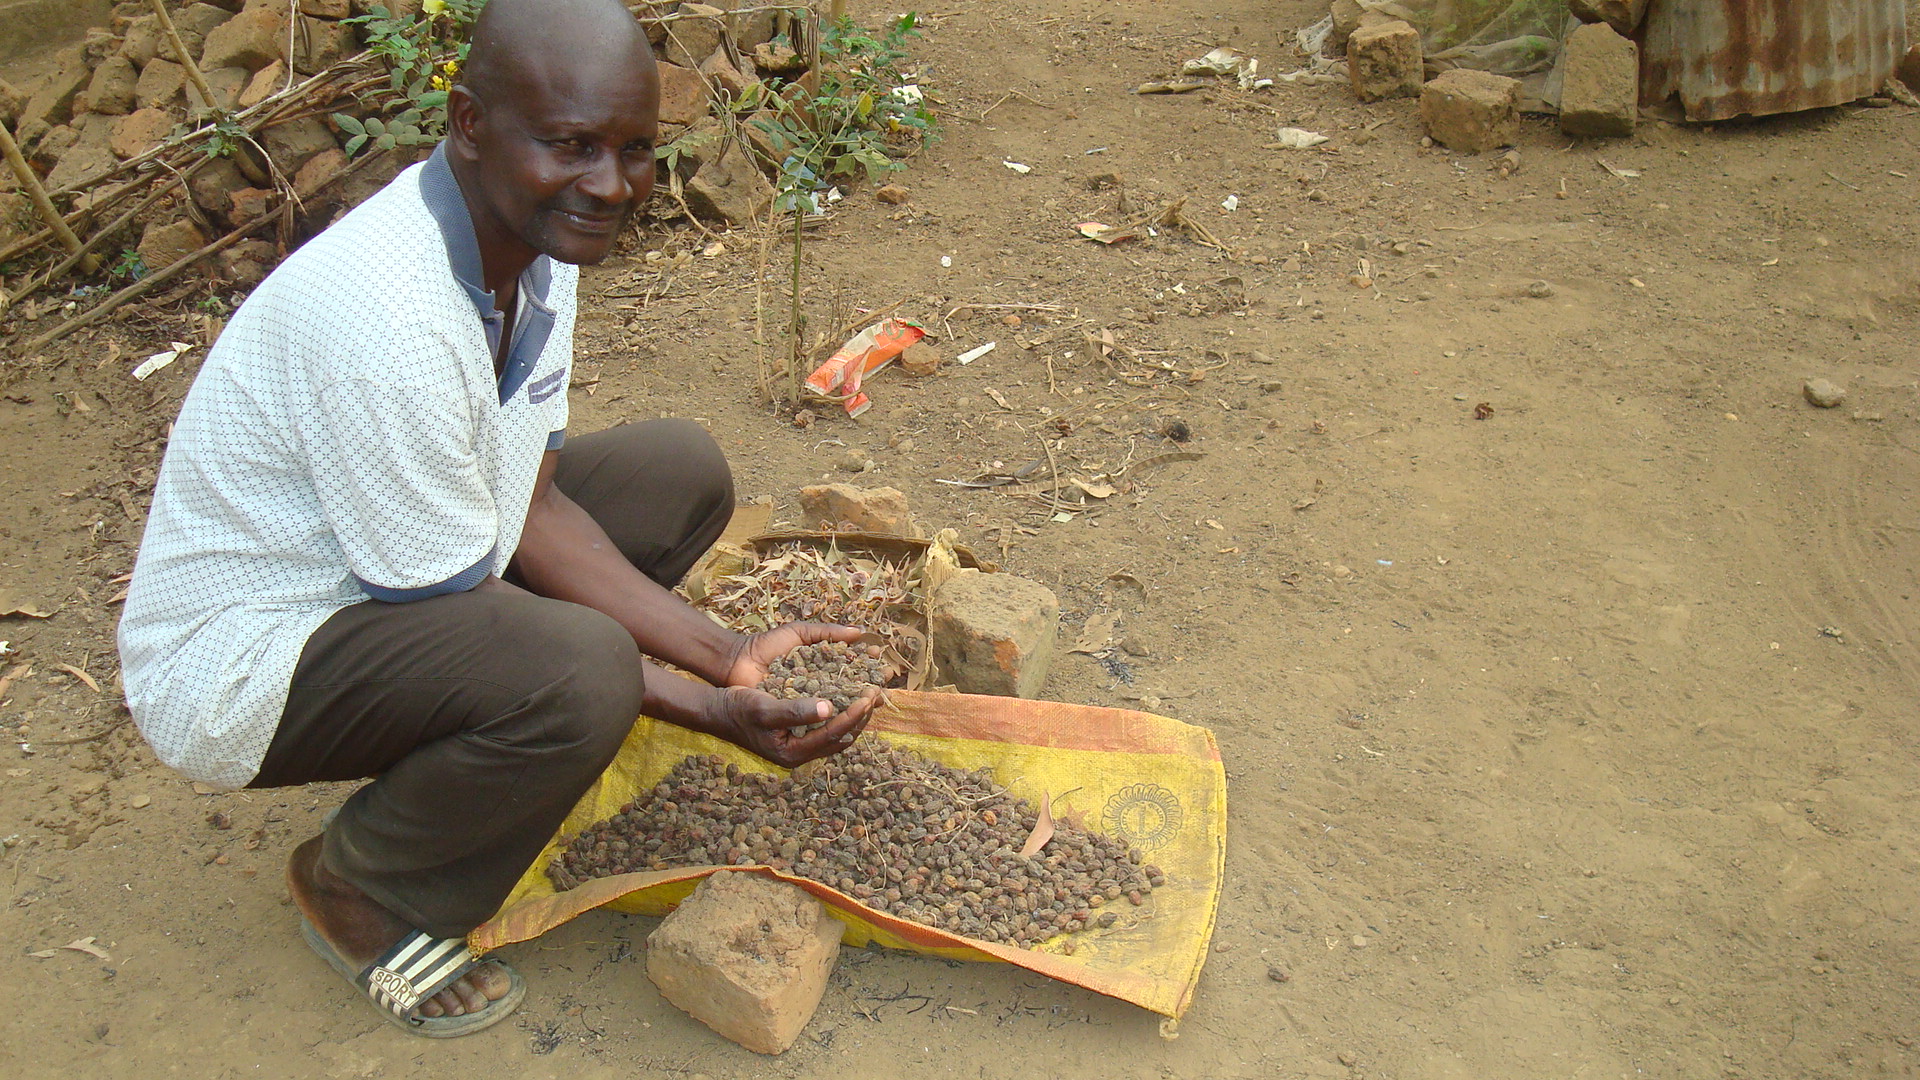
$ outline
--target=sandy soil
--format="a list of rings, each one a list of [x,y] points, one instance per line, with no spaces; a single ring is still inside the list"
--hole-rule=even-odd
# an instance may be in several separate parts
[[[344,788],[207,795],[156,764],[116,707],[111,631],[167,424],[195,369],[191,360],[134,384],[130,359],[204,332],[196,286],[34,361],[10,354],[0,424],[0,587],[53,617],[0,619],[22,675],[1,692],[0,881],[0,1071],[9,1076],[311,1076],[1812,1077],[1915,1076],[1920,1022],[1915,786],[1920,572],[1920,110],[1854,107],[1708,129],[1648,123],[1633,140],[1589,146],[1529,120],[1517,174],[1421,145],[1411,102],[1358,106],[1341,87],[1136,98],[1130,87],[1220,43],[1284,68],[1308,2],[1012,0],[934,18],[918,56],[944,103],[945,137],[904,175],[912,202],[896,209],[858,191],[808,249],[809,307],[821,327],[891,304],[936,326],[957,304],[1027,304],[1024,326],[956,318],[950,350],[998,340],[990,356],[936,379],[880,376],[871,414],[801,428],[757,401],[752,333],[758,241],[654,229],[587,281],[575,400],[577,431],[662,413],[702,418],[731,452],[744,493],[791,513],[796,486],[833,476],[853,448],[933,522],[1060,593],[1067,639],[1093,614],[1118,612],[1131,684],[1082,654],[1060,658],[1047,697],[1156,709],[1215,729],[1232,778],[1228,879],[1214,953],[1177,1041],[1135,1008],[1002,967],[849,952],[806,1039],[777,1061],[749,1056],[663,1003],[643,975],[645,919],[596,914],[508,952],[533,989],[517,1021],[452,1045],[413,1040],[385,1025],[298,941],[279,869]],[[1061,467],[1100,468],[1162,452],[1174,418],[1205,458],[1165,467],[1066,523],[1020,500],[936,484],[1054,453]],[[1099,174],[1116,173],[1135,212],[1181,197],[1230,255],[1174,234],[1111,249],[1076,238],[1073,222],[1124,218]],[[1106,329],[1141,358],[1199,376],[1095,363],[1082,335]],[[1265,150],[1282,122],[1332,135],[1323,152]],[[1799,393],[1809,375],[1846,385],[1845,405],[1814,410]],[[695,254],[664,275],[642,249]],[[106,954],[30,955],[83,938]]]

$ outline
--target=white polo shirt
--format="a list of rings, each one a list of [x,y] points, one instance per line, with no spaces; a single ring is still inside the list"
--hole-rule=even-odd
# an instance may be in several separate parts
[[[467,589],[506,568],[518,545],[542,455],[564,440],[578,269],[540,256],[522,277],[512,350],[502,377],[495,378],[494,349],[503,321],[483,285],[478,248],[463,197],[441,149],[289,257],[244,303],[214,346],[183,405],[167,450],[118,634],[124,681],[134,719],[163,762],[192,778],[238,788],[255,776],[284,710],[289,683],[307,638],[335,611],[365,600],[405,602]]]

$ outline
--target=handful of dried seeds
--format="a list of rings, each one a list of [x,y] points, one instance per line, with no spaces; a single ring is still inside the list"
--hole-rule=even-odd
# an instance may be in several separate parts
[[[1117,900],[1139,906],[1166,877],[1118,840],[1056,821],[1048,844],[1029,857],[1019,853],[1040,817],[1032,805],[995,784],[989,768],[962,771],[869,737],[800,775],[779,776],[745,771],[713,755],[690,756],[613,817],[582,832],[547,868],[556,888],[565,890],[598,876],[685,866],[762,864],[828,885],[882,912],[975,939],[1027,946],[1090,926],[1111,927],[1118,919]]]
[[[879,645],[858,646],[835,642],[798,646],[769,665],[769,674],[760,684],[760,689],[777,698],[817,697],[831,702],[836,715],[843,712],[868,689],[885,686],[891,674]]]

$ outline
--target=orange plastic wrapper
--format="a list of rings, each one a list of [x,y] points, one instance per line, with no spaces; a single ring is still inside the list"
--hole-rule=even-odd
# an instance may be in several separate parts
[[[844,925],[843,942],[856,947],[870,943],[959,960],[1005,962],[1129,1002],[1165,1016],[1161,1033],[1176,1036],[1178,1019],[1192,1001],[1217,917],[1225,854],[1226,781],[1216,742],[1207,729],[1147,713],[1036,700],[894,690],[867,729],[897,746],[964,769],[990,766],[1001,783],[1036,805],[1049,802],[1054,820],[1078,820],[1088,828],[1123,838],[1166,872],[1166,884],[1153,890],[1144,906],[1118,905],[1121,921],[1109,929],[1074,933],[1026,948],[966,938],[877,911],[827,885],[762,867],[749,869],[808,890]],[[608,770],[583,798],[492,920],[475,930],[469,940],[483,950],[530,939],[597,907],[662,916],[684,899],[703,877],[726,866],[687,867],[594,879],[566,892],[555,892],[545,868],[576,834],[613,815],[689,754],[716,754],[746,770],[778,771],[752,754],[706,736],[642,718]]]
[[[841,402],[849,417],[859,417],[873,403],[861,389],[863,378],[896,359],[906,348],[926,337],[924,328],[907,320],[888,318],[863,331],[850,340],[804,380],[804,386],[816,396]]]

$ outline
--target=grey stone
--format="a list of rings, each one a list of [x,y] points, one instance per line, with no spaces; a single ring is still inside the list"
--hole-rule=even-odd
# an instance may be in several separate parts
[[[215,98],[214,107],[229,112],[237,109],[240,96],[251,78],[251,73],[244,67],[227,67],[204,72],[204,77]],[[206,104],[201,99],[198,88],[190,84],[185,90],[190,111],[204,111]]]
[[[136,87],[136,103],[140,109],[170,109],[177,103],[183,92],[187,78],[185,68],[181,65],[165,59],[156,59],[149,62],[139,77]]]
[[[19,118],[29,101],[29,95],[0,78],[0,120],[11,125]]]
[[[278,15],[271,9],[250,7],[207,33],[200,61],[203,69],[237,66],[255,70],[281,58],[286,45],[287,27],[284,10]]]
[[[1032,697],[1043,687],[1055,652],[1059,605],[1056,594],[1039,583],[1018,577],[966,568],[949,577],[931,598],[930,635],[934,662],[941,678],[966,693]]]
[[[1563,85],[1560,107],[1561,130],[1576,136],[1624,137],[1633,133],[1638,116],[1639,47],[1602,22],[1580,26],[1564,43],[1561,61]]]
[[[206,244],[206,238],[191,220],[182,219],[166,223],[159,223],[148,227],[136,249],[149,272],[160,270],[190,255]]]
[[[295,43],[294,68],[302,74],[314,74],[356,53],[360,47],[352,25],[323,19],[303,17],[300,22],[300,31]]]
[[[231,197],[235,192],[252,185],[230,158],[211,158],[192,175],[188,183],[189,194],[196,206],[225,220],[231,208]]]
[[[127,116],[118,118],[113,122],[109,144],[114,155],[123,160],[139,156],[170,136],[176,127],[176,121],[171,113],[164,109],[143,108]]]
[[[49,191],[58,191],[72,187],[78,183],[116,165],[118,161],[111,148],[112,123],[101,123],[82,127],[75,142],[60,154],[59,161],[46,177],[45,184]]]
[[[73,102],[90,81],[92,74],[85,61],[83,50],[76,46],[62,51],[53,72],[32,94],[18,119],[21,124],[38,121],[51,125],[64,123],[71,119]]]
[[[699,216],[722,221],[732,226],[742,226],[752,223],[764,212],[774,196],[773,187],[748,154],[733,147],[719,159],[702,167],[685,186],[685,197],[690,208]]]
[[[1811,404],[1820,408],[1834,408],[1844,403],[1846,396],[1846,389],[1824,378],[1814,378],[1804,381],[1802,392],[1804,398]]]
[[[259,137],[261,144],[284,175],[293,176],[315,156],[327,150],[336,148],[337,144],[325,123],[315,116],[267,127]]]
[[[667,24],[667,39],[664,58],[667,62],[696,70],[718,49],[725,34],[727,13],[718,8],[698,3],[683,3],[675,10],[679,17]]]
[[[1649,5],[1649,0],[1569,0],[1568,7],[1571,13],[1585,23],[1605,23],[1622,36],[1630,36],[1639,26]]]
[[[130,20],[119,53],[133,63],[136,69],[143,68],[146,64],[160,55],[164,45],[164,33],[155,15],[149,14]]]
[[[129,59],[119,54],[107,58],[95,69],[85,94],[88,111],[106,115],[123,115],[134,110],[139,71]]]

